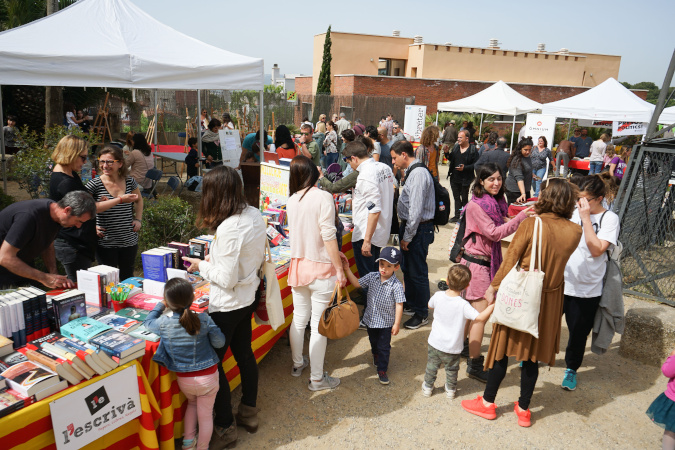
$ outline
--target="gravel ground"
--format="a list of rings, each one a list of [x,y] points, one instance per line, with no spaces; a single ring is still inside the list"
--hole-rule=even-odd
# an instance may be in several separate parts
[[[330,374],[341,378],[341,385],[334,390],[314,393],[307,389],[308,368],[299,379],[290,375],[291,357],[287,339],[282,338],[260,364],[259,407],[260,428],[256,434],[249,434],[239,427],[239,448],[445,448],[450,447],[483,448],[497,442],[500,448],[660,448],[662,430],[651,423],[644,412],[650,404],[665,388],[667,381],[658,369],[618,356],[619,336],[615,337],[612,347],[605,356],[591,354],[589,341],[583,367],[579,371],[579,385],[576,391],[568,392],[560,388],[564,367],[564,348],[567,338],[567,330],[563,322],[561,349],[554,368],[542,366],[531,405],[533,426],[528,429],[518,427],[512,407],[519,394],[519,368],[513,361],[497,397],[497,420],[490,421],[465,413],[459,402],[482,394],[484,385],[466,377],[466,361],[461,362],[456,400],[447,400],[442,387],[444,372],[440,370],[433,397],[422,397],[421,389],[426,363],[426,351],[430,325],[414,331],[404,329],[393,339],[389,373],[391,385],[380,385],[371,361],[367,334],[361,330],[342,340],[329,342],[324,367]],[[446,226],[437,234],[428,259],[432,292],[437,290],[436,283],[448,270],[447,248],[452,227]],[[20,199],[26,199],[13,183],[9,183],[9,193]],[[488,324],[483,342],[484,353],[489,343],[490,329]],[[447,188],[447,166],[441,166],[441,179]],[[233,394],[233,405],[238,403],[242,391],[238,387]],[[641,300],[626,298],[626,307]]]

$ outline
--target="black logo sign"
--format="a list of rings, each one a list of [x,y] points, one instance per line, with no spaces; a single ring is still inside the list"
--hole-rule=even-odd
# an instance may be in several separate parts
[[[86,403],[91,415],[93,415],[111,402],[106,392],[105,387],[102,387],[93,392],[93,393],[84,399]]]

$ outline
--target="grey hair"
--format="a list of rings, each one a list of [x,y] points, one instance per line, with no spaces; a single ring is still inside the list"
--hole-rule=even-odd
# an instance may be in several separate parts
[[[88,212],[93,219],[96,215],[96,203],[93,198],[92,195],[85,191],[73,191],[68,193],[58,202],[58,206],[63,209],[67,207],[71,208],[70,216],[80,217]]]
[[[500,148],[505,148],[507,141],[505,137],[499,137],[496,142],[497,147]]]
[[[355,124],[362,124],[362,123],[361,119],[357,119],[359,118],[355,119]]]

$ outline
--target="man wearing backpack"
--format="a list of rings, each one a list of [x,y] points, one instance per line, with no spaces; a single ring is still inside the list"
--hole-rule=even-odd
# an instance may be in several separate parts
[[[404,313],[413,316],[403,326],[408,329],[416,329],[428,323],[428,302],[430,297],[427,258],[429,245],[434,241],[435,194],[432,174],[426,169],[418,166],[413,170],[407,170],[420,161],[415,158],[415,154],[412,144],[407,141],[398,141],[391,147],[391,156],[395,166],[405,171],[404,180],[397,207],[401,223],[399,236],[403,259],[401,266],[404,277],[406,302]]]
[[[450,153],[448,160],[449,164],[450,184],[454,200],[454,217],[449,220],[456,223],[459,219],[461,209],[467,204],[469,191],[470,186],[474,179],[474,165],[478,158],[478,154],[474,144],[469,144],[470,134],[467,130],[462,129],[458,134],[457,142]]]

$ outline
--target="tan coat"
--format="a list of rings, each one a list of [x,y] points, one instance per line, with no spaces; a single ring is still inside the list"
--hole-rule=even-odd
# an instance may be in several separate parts
[[[495,323],[485,363],[486,370],[493,367],[495,361],[500,360],[505,356],[515,356],[518,361],[530,360],[534,362],[540,361],[553,366],[559,348],[563,307],[564,279],[564,269],[569,258],[578,245],[582,234],[582,227],[568,220],[551,213],[541,214],[544,232],[542,242],[542,266],[545,274],[539,320],[539,339],[534,338],[531,334],[515,330]],[[529,218],[521,223],[509,247],[503,262],[491,285],[497,290],[502,280],[520,259],[522,269],[529,270],[534,218]]]

